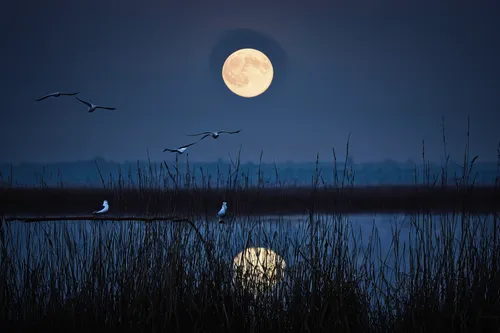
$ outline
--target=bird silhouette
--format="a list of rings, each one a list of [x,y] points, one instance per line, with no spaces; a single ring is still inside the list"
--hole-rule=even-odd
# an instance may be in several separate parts
[[[197,141],[186,145],[180,146],[181,147],[174,149],[166,148],[162,151],[165,152],[167,151],[176,153],[180,154],[183,154],[188,148],[188,147],[192,146],[200,141],[201,139]]]
[[[74,96],[78,94],[80,92],[72,93],[66,93],[58,92],[55,92],[48,94],[35,100],[36,102],[41,101],[47,98],[52,97],[69,96]]]
[[[114,110],[117,108],[112,107],[102,106],[93,104],[89,102],[83,100],[77,97],[76,98],[77,100],[84,104],[88,106],[88,112],[91,113],[98,109]]]
[[[240,132],[241,130],[240,128],[240,130],[229,132],[231,131],[223,131],[225,130],[219,131],[208,131],[195,134],[187,134],[187,136],[198,136],[203,135],[203,136],[200,140],[210,136],[215,139],[217,139],[220,135],[221,134],[225,133],[228,134],[236,134]]]

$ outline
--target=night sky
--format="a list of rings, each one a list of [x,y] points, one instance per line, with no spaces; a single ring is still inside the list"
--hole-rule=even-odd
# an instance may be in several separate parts
[[[170,159],[175,155],[161,152],[193,141],[184,134],[209,130],[244,130],[237,136],[221,136],[218,140],[206,139],[188,150],[191,161],[213,161],[235,155],[242,144],[242,161],[257,161],[262,148],[264,161],[313,161],[319,152],[321,160],[330,160],[333,146],[341,157],[344,153],[347,136],[351,133],[351,153],[355,162],[380,161],[389,158],[400,161],[421,159],[421,141],[426,140],[426,157],[438,162],[443,154],[441,118],[445,117],[449,152],[456,161],[462,159],[466,140],[467,116],[471,117],[471,154],[478,155],[482,161],[495,160],[500,139],[500,90],[500,6],[492,1],[453,1],[454,5],[429,5],[437,1],[422,1],[410,6],[395,1],[373,4],[328,5],[326,1],[302,1],[298,4],[274,0],[262,2],[164,1],[93,0],[81,1],[54,0],[49,2],[27,0],[4,3],[0,12],[0,31],[3,46],[0,54],[2,107],[0,113],[0,162],[49,162],[91,159],[97,156],[116,161],[145,159],[147,148],[153,160]],[[220,72],[224,59],[213,56],[215,47],[230,48],[221,44],[221,36],[238,29],[255,30],[254,49],[264,42],[273,54],[268,54],[275,67],[276,79],[266,93],[254,99],[245,99],[232,94],[223,83]],[[80,91],[80,97],[95,103],[117,107],[116,111],[99,110],[91,114],[73,97],[62,97],[34,103],[36,98],[53,91]]]

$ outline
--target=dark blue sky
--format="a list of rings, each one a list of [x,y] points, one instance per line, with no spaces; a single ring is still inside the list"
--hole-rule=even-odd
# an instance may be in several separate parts
[[[344,155],[347,136],[351,132],[351,154],[356,162],[375,161],[390,158],[397,160],[420,159],[422,139],[426,140],[426,156],[438,162],[443,153],[441,141],[441,117],[445,116],[449,153],[459,161],[463,155],[468,114],[471,118],[471,151],[483,160],[495,160],[500,133],[499,119],[500,47],[500,11],[493,1],[456,2],[452,5],[430,5],[430,0],[411,6],[394,1],[379,4],[335,5],[317,1],[286,2],[274,0],[263,2],[202,2],[144,1],[68,1],[56,0],[49,2],[29,0],[4,5],[0,13],[3,50],[0,54],[2,107],[0,114],[0,162],[47,162],[89,159],[98,156],[117,161],[145,158],[147,148],[153,160],[174,157],[161,151],[166,147],[173,148],[192,141],[185,133],[216,129],[243,129],[239,136],[222,136],[217,140],[205,140],[190,149],[189,159],[200,161],[210,161],[236,154],[241,144],[243,160],[258,160],[262,148],[265,161],[313,161],[318,151],[322,160],[330,159],[332,146]],[[268,35],[284,50],[286,61],[280,80],[259,98],[249,100],[232,95],[210,65],[210,55],[224,33],[239,28],[251,29]],[[49,91],[81,91],[80,97],[98,104],[116,106],[118,110],[90,113],[72,97],[47,100],[35,104],[33,100]]]

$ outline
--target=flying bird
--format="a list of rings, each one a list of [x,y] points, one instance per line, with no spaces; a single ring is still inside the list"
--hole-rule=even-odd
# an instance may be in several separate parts
[[[217,214],[217,215],[219,219],[219,223],[224,223],[223,219],[222,218],[226,216],[227,206],[227,202],[223,202],[222,207]]]
[[[201,140],[209,136],[212,136],[212,138],[217,139],[220,135],[221,134],[225,133],[228,134],[236,134],[240,132],[241,130],[242,129],[235,131],[231,132],[227,131],[220,131],[210,132],[212,131],[203,132],[195,134],[188,134],[188,136],[196,136],[203,135],[203,137],[199,140]]]
[[[89,113],[93,112],[97,109],[115,110],[117,108],[111,107],[109,107],[97,105],[91,103],[78,98],[77,96],[76,99],[89,107],[88,110]]]
[[[37,102],[45,99],[51,97],[69,96],[74,96],[78,94],[80,92],[72,93],[67,93],[57,92],[53,92],[35,100]]]
[[[98,211],[94,211],[93,214],[100,214],[108,212],[109,208],[109,205],[107,200],[104,200],[102,206],[103,204],[103,208],[102,209]]]
[[[179,154],[183,154],[187,149],[189,147],[199,142],[201,139],[197,141],[180,147],[176,149],[165,148],[163,151],[164,152],[168,151],[171,152],[177,153]]]

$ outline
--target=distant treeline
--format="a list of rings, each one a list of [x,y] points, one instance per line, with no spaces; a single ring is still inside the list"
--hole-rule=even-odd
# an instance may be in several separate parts
[[[400,162],[390,160],[374,163],[355,163],[350,158],[344,165],[344,161],[337,161],[337,169],[332,162],[288,163],[243,163],[239,165],[236,175],[236,165],[229,161],[220,159],[216,162],[206,163],[192,162],[188,164],[180,161],[176,169],[175,162],[167,162],[171,173],[179,173],[178,185],[182,186],[188,181],[193,185],[200,185],[209,181],[213,187],[218,181],[221,186],[228,180],[228,175],[235,176],[251,185],[260,184],[300,185],[309,186],[318,174],[321,182],[332,184],[335,180],[335,170],[339,181],[351,175],[357,185],[403,185],[429,182],[426,172],[431,175],[430,181],[442,182],[442,173],[446,173],[447,184],[452,185],[463,173],[463,165],[451,161],[444,170],[442,165],[417,163],[411,160]],[[56,186],[62,183],[66,186],[102,186],[103,179],[107,182],[115,182],[120,179],[129,185],[136,186],[147,177],[152,181],[161,182],[167,175],[163,162],[140,161],[119,163],[97,158],[93,160],[48,164],[44,165],[31,163],[25,163],[16,165],[0,164],[0,186],[11,184],[15,186]],[[498,167],[496,162],[485,163],[478,160],[474,164],[470,174],[470,181],[474,180],[477,185],[491,185],[495,183]],[[188,180],[185,176],[188,172],[190,176]]]

